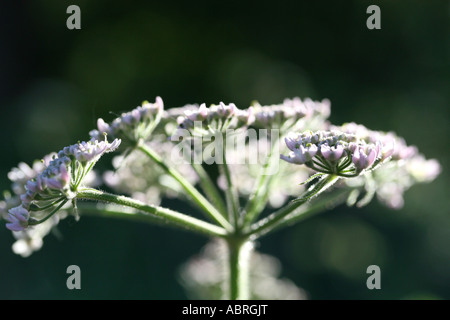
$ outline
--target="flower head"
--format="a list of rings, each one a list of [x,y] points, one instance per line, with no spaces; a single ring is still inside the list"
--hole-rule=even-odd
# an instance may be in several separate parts
[[[320,131],[314,132],[308,131],[303,133],[290,133],[285,139],[286,146],[292,151],[286,156],[281,154],[281,159],[294,164],[304,164],[315,171],[347,177],[355,176],[359,175],[362,171],[371,169],[378,162],[382,161],[381,155],[382,144],[378,141],[375,143],[368,143],[359,139],[355,134],[349,134],[337,131]]]
[[[332,130],[336,130],[355,135],[360,139],[369,143],[375,143],[380,142],[380,155],[383,160],[389,158],[396,160],[404,159],[413,157],[418,154],[418,149],[414,146],[408,146],[403,138],[399,137],[394,132],[387,132],[371,130],[362,125],[359,124],[353,123],[347,123],[341,126],[331,126]]]
[[[363,205],[369,202],[374,195],[384,204],[393,209],[400,209],[403,205],[403,193],[412,186],[417,183],[429,182],[433,180],[439,175],[441,168],[438,162],[434,159],[426,160],[424,156],[419,153],[417,147],[407,145],[404,139],[392,132],[374,131],[355,123],[347,123],[341,126],[332,126],[332,130],[338,130],[349,134],[353,134],[368,145],[361,144],[361,146],[351,145],[353,152],[352,162],[358,170],[363,171],[366,166],[371,166],[374,162],[379,161],[385,163],[375,170],[366,174],[364,172],[358,179],[346,180],[346,184],[350,187],[354,188],[357,193],[365,191],[364,201],[360,200],[359,205]],[[378,153],[378,159],[375,157]]]
[[[78,188],[81,184],[86,176],[90,173],[94,165],[103,154],[109,152],[114,151],[120,144],[120,139],[115,139],[112,143],[108,143],[106,139],[102,141],[93,140],[86,142],[81,142],[64,148],[53,156],[52,160],[48,161],[47,166],[39,173],[29,175],[34,176],[25,182],[23,188],[25,192],[20,195],[20,204],[13,208],[9,209],[7,226],[10,230],[17,231],[22,231],[30,225],[34,225],[40,223],[36,218],[47,214],[49,209],[51,213],[41,220],[45,221],[64,205],[67,201],[75,198]],[[33,217],[30,215],[33,211]]]
[[[189,108],[184,110],[184,116],[179,117],[178,120],[179,129],[183,130],[187,130],[195,136],[211,136],[218,132],[224,132],[228,129],[237,129],[246,127],[254,122],[255,118],[253,108],[242,110],[237,108],[235,104],[233,103],[227,105],[222,102],[218,105],[211,105],[208,109],[205,104],[201,104],[198,108]]]
[[[312,100],[308,98],[302,101],[299,97],[291,99],[285,99],[282,104],[265,106],[261,106],[258,102],[254,104],[255,121],[254,126],[261,128],[288,128],[292,130],[309,128],[322,129],[322,125],[324,121],[330,115],[330,101],[326,99],[322,100],[321,102]]]
[[[149,103],[148,101],[144,101],[142,105],[126,113],[122,113],[121,116],[115,119],[109,124],[105,122],[102,118],[99,118],[97,122],[97,129],[91,131],[90,136],[94,139],[101,141],[104,133],[113,138],[119,138],[123,140],[128,144],[135,145],[140,139],[147,140],[159,122],[163,113],[164,105],[162,100],[160,97],[156,97],[155,103]]]

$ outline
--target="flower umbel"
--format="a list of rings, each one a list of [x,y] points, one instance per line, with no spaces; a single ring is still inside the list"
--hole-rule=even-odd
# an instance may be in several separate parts
[[[324,121],[330,114],[330,101],[326,99],[322,100],[321,102],[312,100],[308,98],[303,100],[297,97],[292,99],[285,99],[282,104],[262,106],[258,103],[253,104],[255,116],[255,126],[261,128],[274,128],[299,129],[303,128],[314,129],[320,129]]]
[[[294,164],[304,164],[308,167],[318,172],[328,174],[333,174],[344,177],[353,177],[358,175],[365,170],[369,170],[383,160],[381,151],[383,147],[381,142],[372,143],[368,143],[360,139],[356,135],[335,131],[320,131],[314,132],[308,131],[300,134],[294,133],[289,134],[285,139],[285,143],[291,151],[288,156],[281,155],[281,159]]]
[[[99,118],[97,122],[97,129],[90,131],[90,136],[94,139],[101,140],[104,133],[113,138],[120,138],[127,142],[127,144],[135,145],[140,139],[147,140],[159,122],[163,113],[164,105],[163,101],[160,97],[156,97],[155,103],[149,103],[148,101],[144,101],[142,105],[126,113],[122,113],[121,116],[115,119],[109,124],[105,122],[102,118]]]
[[[45,221],[62,208],[66,202],[75,198],[79,186],[101,156],[105,153],[113,151],[120,145],[120,140],[116,139],[111,143],[106,142],[106,136],[104,141],[93,140],[86,142],[81,142],[64,148],[55,155],[46,168],[34,178],[27,181],[25,185],[26,192],[20,196],[21,204],[9,210],[8,222],[7,227],[13,231],[22,231],[30,225],[35,225]],[[37,221],[36,217],[29,215],[32,211],[35,215],[40,217],[42,212],[46,212],[51,209],[51,212],[41,219]]]
[[[238,109],[234,103],[229,104],[227,105],[222,102],[218,105],[211,105],[208,109],[204,103],[200,105],[196,110],[195,108],[184,110],[184,116],[178,118],[179,129],[185,129],[195,136],[213,136],[218,132],[224,132],[228,129],[236,129],[245,127],[253,123],[255,119],[254,115],[254,111],[252,107],[244,110]]]

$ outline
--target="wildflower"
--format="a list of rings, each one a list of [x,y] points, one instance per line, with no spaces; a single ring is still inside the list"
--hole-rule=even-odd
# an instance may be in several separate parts
[[[207,108],[205,104],[201,104],[197,109],[191,109],[191,108],[184,110],[184,116],[179,117],[178,120],[179,129],[187,130],[195,136],[203,137],[206,136],[212,136],[219,132],[224,132],[228,129],[237,129],[246,127],[254,122],[255,118],[253,108],[242,110],[237,108],[235,104],[232,103],[227,105],[222,102],[218,105],[213,105]]]
[[[94,139],[101,140],[105,132],[109,137],[123,139],[128,144],[135,145],[140,139],[147,140],[160,121],[163,114],[164,105],[162,100],[160,97],[156,97],[155,103],[149,103],[148,101],[144,101],[142,105],[126,113],[122,113],[121,116],[115,119],[109,124],[105,122],[102,118],[99,118],[97,122],[97,129],[90,131],[90,136]]]
[[[347,123],[341,126],[332,126],[332,130],[338,130],[349,134],[353,134],[363,141],[369,144],[374,144],[380,150],[374,150],[367,148],[363,148],[355,149],[352,160],[355,166],[361,167],[374,161],[372,156],[378,152],[380,159],[384,164],[372,172],[366,174],[362,174],[358,179],[346,180],[345,184],[352,188],[355,188],[356,195],[364,191],[366,195],[358,202],[359,206],[369,203],[374,195],[384,204],[393,209],[398,209],[402,207],[404,203],[403,196],[404,192],[417,183],[422,183],[434,180],[442,169],[436,159],[426,160],[424,156],[419,153],[417,147],[407,145],[404,139],[392,132],[374,131],[355,123]],[[388,162],[384,160],[391,160]]]
[[[43,191],[43,177],[39,175],[48,167],[51,161],[57,157],[57,153],[52,153],[43,157],[43,159],[34,161],[32,165],[21,162],[8,173],[8,177],[11,182],[12,193],[4,192],[4,200],[0,201],[0,216],[10,223],[15,223],[16,229],[21,231],[13,231],[12,233],[16,240],[12,247],[14,253],[27,257],[42,247],[43,243],[43,239],[59,222],[63,218],[67,216],[67,207],[62,207],[58,215],[55,215],[40,224],[25,228],[30,219],[22,210],[24,200],[26,205],[35,208],[31,203],[37,193]],[[37,211],[27,210],[28,214],[32,214],[34,219],[44,218],[49,212],[50,208]],[[83,180],[85,184],[93,185],[95,181],[95,175],[92,169]],[[13,209],[13,213],[18,211],[23,213],[18,218],[14,215],[10,217],[9,209]],[[26,219],[22,226],[20,218]]]
[[[49,219],[42,223],[26,229],[19,231],[13,232],[13,236],[16,238],[16,242],[12,245],[12,249],[14,253],[19,255],[23,257],[29,257],[32,253],[41,249],[43,245],[43,238],[58,224],[60,219],[65,217],[65,215],[58,214],[53,216]]]
[[[437,160],[433,159],[427,160],[422,154],[417,154],[416,156],[398,161],[392,161],[387,165],[380,167],[374,174],[372,178],[378,199],[387,206],[393,209],[400,209],[404,205],[403,194],[414,185],[420,183],[425,183],[433,181],[438,176],[441,171],[441,167]]]
[[[375,143],[380,142],[382,147],[380,151],[383,160],[392,157],[393,160],[398,160],[412,157],[418,154],[417,146],[408,146],[403,138],[399,137],[394,132],[387,132],[371,130],[362,125],[354,123],[347,123],[341,126],[332,126],[331,129],[355,135],[362,140],[366,141],[368,143]]]
[[[22,206],[18,206],[9,210],[9,215],[7,220],[10,222],[6,224],[6,227],[12,231],[19,231],[24,230],[27,226],[28,228],[28,220],[30,216],[29,212]]]
[[[362,172],[370,169],[383,160],[381,150],[384,146],[378,141],[375,143],[368,143],[359,139],[356,135],[335,131],[320,131],[314,132],[308,131],[300,134],[290,133],[285,139],[286,146],[292,151],[286,156],[281,154],[281,159],[294,164],[304,164],[308,167],[318,172],[330,174],[334,174],[345,177],[353,177],[358,175]]]
[[[312,100],[308,98],[303,101],[297,97],[292,99],[285,99],[282,104],[265,106],[262,106],[258,103],[253,104],[255,116],[255,127],[271,129],[274,128],[284,128],[293,130],[300,129],[322,129],[324,121],[330,114],[330,101],[326,99],[322,100],[321,102]]]
[[[0,201],[0,216],[7,220],[9,216],[9,210],[15,207],[20,206],[22,202],[20,198],[30,197],[32,192],[30,191],[27,196],[23,195],[27,193],[27,189],[26,185],[29,184],[29,180],[34,179],[38,175],[44,170],[51,160],[56,155],[54,152],[43,157],[43,159],[34,161],[31,166],[23,162],[19,163],[17,167],[12,168],[8,175],[9,180],[13,183],[11,183],[12,194],[6,191],[4,193],[4,200]]]
[[[44,170],[26,182],[25,187],[26,192],[19,196],[21,203],[16,207],[9,209],[8,222],[7,226],[10,230],[17,231],[22,231],[30,225],[35,225],[46,220],[55,213],[69,200],[74,199],[78,188],[100,157],[105,153],[113,151],[120,145],[120,140],[116,139],[111,143],[106,142],[106,136],[104,141],[93,140],[86,142],[81,142],[64,148],[55,155]],[[47,209],[55,209],[40,221],[30,215],[31,212],[36,213],[36,217],[41,215],[39,213],[46,212]]]

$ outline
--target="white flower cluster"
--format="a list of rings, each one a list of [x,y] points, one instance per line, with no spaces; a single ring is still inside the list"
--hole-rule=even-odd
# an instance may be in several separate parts
[[[390,161],[382,165],[372,172],[362,176],[357,179],[345,180],[345,183],[352,188],[358,187],[366,190],[367,195],[372,196],[376,194],[379,200],[390,208],[397,209],[402,208],[404,203],[403,196],[404,192],[415,184],[429,182],[435,179],[441,171],[441,167],[437,160],[433,159],[427,160],[423,155],[419,153],[417,146],[408,146],[403,138],[399,137],[393,132],[374,131],[367,128],[365,126],[353,123],[347,123],[341,126],[334,126],[333,129],[356,135],[361,139],[369,143],[380,141],[387,146],[384,156],[390,156]]]
[[[296,97],[292,99],[285,99],[282,104],[262,106],[258,103],[254,104],[255,121],[254,126],[262,128],[288,128],[292,130],[310,129],[321,129],[325,120],[330,116],[330,102],[327,98],[319,102],[308,98],[302,101],[300,98]]]
[[[212,136],[218,132],[224,132],[228,129],[236,129],[246,127],[254,122],[255,118],[253,108],[249,108],[244,110],[238,109],[235,104],[232,103],[227,105],[222,102],[218,105],[212,105],[207,109],[206,104],[202,104],[196,109],[184,107],[184,116],[178,117],[179,129],[188,131],[195,136]]]
[[[51,160],[56,154],[53,153],[45,156],[41,161],[37,160],[30,166],[23,162],[19,163],[17,167],[13,168],[8,174],[8,178],[12,183],[11,185],[13,194],[5,193],[4,201],[0,201],[0,214],[3,219],[8,219],[9,213],[8,211],[20,205],[21,201],[20,196],[26,192],[26,185],[28,181],[37,177],[49,164]],[[43,243],[43,239],[58,223],[60,219],[66,216],[63,212],[58,215],[56,215],[42,223],[31,228],[19,231],[12,231],[13,235],[16,241],[12,246],[13,252],[22,256],[23,257],[27,257],[42,247]]]
[[[294,164],[304,164],[315,171],[328,174],[334,174],[345,177],[353,177],[358,175],[364,171],[369,170],[392,155],[393,150],[390,146],[391,144],[384,145],[379,141],[372,143],[368,143],[357,136],[353,134],[349,134],[338,131],[319,131],[315,132],[307,131],[302,133],[292,133],[287,136],[285,140],[287,147],[292,151],[286,156],[281,154],[281,159]]]
[[[164,109],[164,105],[163,101],[160,97],[156,97],[155,103],[149,103],[148,101],[144,101],[141,105],[129,112],[120,114],[122,115],[115,119],[109,124],[105,122],[102,118],[99,118],[97,122],[97,129],[91,131],[90,136],[94,139],[101,140],[104,134],[106,134],[110,137],[115,138],[119,138],[123,140],[128,144],[136,144],[140,139],[147,140],[159,122],[163,114]]]
[[[116,139],[110,144],[105,140],[101,141],[93,140],[86,142],[81,142],[64,148],[53,157],[43,171],[37,174],[34,178],[30,178],[25,184],[25,188],[26,192],[20,195],[21,204],[16,207],[9,209],[6,219],[9,222],[6,224],[7,228],[13,231],[21,231],[25,229],[30,225],[38,224],[38,220],[30,215],[33,212],[39,212],[56,207],[58,205],[57,209],[63,206],[68,200],[72,200],[76,195],[77,189],[98,160],[103,154],[114,151],[120,144],[120,140]]]

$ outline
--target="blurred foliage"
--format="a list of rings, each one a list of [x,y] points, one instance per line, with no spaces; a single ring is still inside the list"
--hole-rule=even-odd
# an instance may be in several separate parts
[[[197,1],[193,2],[135,1],[130,2],[94,1],[4,1],[0,6],[0,104],[2,108],[0,127],[3,149],[0,165],[0,187],[8,189],[7,172],[20,161],[31,162],[49,152],[87,137],[98,116],[110,121],[114,114],[136,107],[142,100],[162,96],[168,108],[196,102],[234,102],[243,108],[256,99],[265,104],[280,102],[286,97],[329,98],[332,102],[332,121],[337,124],[354,120],[376,130],[393,130],[420,149],[428,158],[438,158],[444,171],[434,183],[414,187],[406,194],[405,207],[396,213],[375,202],[360,210],[343,206],[261,240],[258,249],[281,259],[284,275],[306,290],[311,299],[399,299],[430,298],[450,299],[450,223],[448,190],[450,79],[450,2],[444,1],[375,2],[381,7],[382,29],[370,31],[366,27],[368,1],[238,2]],[[27,259],[12,255],[10,247],[14,239],[6,228],[0,228],[0,298],[40,298],[183,299],[187,297],[177,280],[178,267],[206,243],[205,239],[168,229],[85,217],[78,223],[66,221],[60,225],[60,237],[48,236],[42,250]],[[82,273],[82,291],[71,291],[66,288],[66,267],[72,264],[80,265]],[[380,265],[382,273],[382,290],[369,291],[366,287],[366,267],[372,264]],[[81,7],[82,30],[68,30],[66,9],[72,3]],[[181,203],[171,200],[170,206],[181,208]]]

